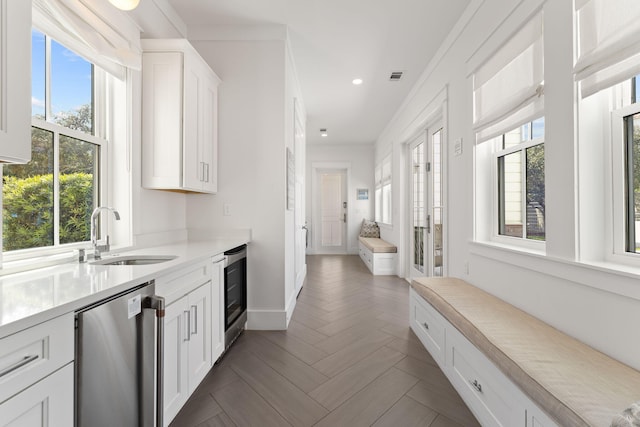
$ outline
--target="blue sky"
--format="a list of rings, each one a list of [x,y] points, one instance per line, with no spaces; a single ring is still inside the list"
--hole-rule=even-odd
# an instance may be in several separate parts
[[[51,46],[51,105],[53,114],[74,110],[80,106],[91,102],[91,64],[81,57],[53,40]],[[32,29],[32,115],[44,114],[45,90],[45,39],[42,33]]]

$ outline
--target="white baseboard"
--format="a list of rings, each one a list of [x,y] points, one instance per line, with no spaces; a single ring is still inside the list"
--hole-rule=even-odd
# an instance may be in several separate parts
[[[283,310],[255,310],[247,309],[247,319],[246,330],[287,330],[287,311]]]

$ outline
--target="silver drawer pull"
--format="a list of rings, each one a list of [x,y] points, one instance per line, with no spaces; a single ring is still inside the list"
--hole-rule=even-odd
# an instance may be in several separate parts
[[[39,355],[32,355],[30,356],[25,356],[19,361],[13,365],[8,367],[1,371],[0,372],[0,378],[36,360],[39,358]]]
[[[192,332],[191,330],[191,335],[197,334],[198,333],[197,329],[198,325],[198,309],[197,305],[191,305],[191,311],[192,309],[195,313],[194,318],[194,328]]]
[[[429,326],[427,322],[423,322],[423,327],[424,325],[425,329],[429,330]]]
[[[185,325],[186,329],[186,331],[185,335],[183,339],[183,342],[190,341],[191,329],[191,312],[186,310],[183,311],[184,316],[186,319]]]
[[[476,380],[472,380],[474,381],[469,380],[470,384],[479,392],[482,393],[482,385]]]

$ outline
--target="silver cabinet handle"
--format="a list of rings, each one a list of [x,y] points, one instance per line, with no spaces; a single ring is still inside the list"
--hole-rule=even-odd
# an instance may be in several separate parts
[[[191,329],[191,312],[186,310],[182,313],[184,313],[186,320],[185,324],[186,326],[186,333],[185,337],[182,341],[190,341]]]
[[[427,322],[423,322],[423,327],[424,325],[425,329],[429,330],[429,326]]]
[[[474,381],[469,380],[470,384],[479,392],[482,393],[482,386],[477,380],[477,379],[472,380]]]
[[[21,360],[10,366],[0,371],[0,378],[7,375],[12,372],[22,367],[23,367],[39,358],[39,355],[33,355],[29,356],[24,356]]]
[[[165,299],[161,297],[154,295],[145,299],[145,308],[149,308],[155,310],[156,318],[156,364],[155,377],[156,381],[155,388],[155,395],[147,397],[155,402],[156,410],[156,426],[164,426],[163,416],[164,417],[164,339]],[[149,404],[150,408],[155,405]]]
[[[191,331],[191,335],[197,334],[198,320],[198,309],[197,305],[192,305],[191,307],[191,311],[194,311],[194,329],[195,330]]]

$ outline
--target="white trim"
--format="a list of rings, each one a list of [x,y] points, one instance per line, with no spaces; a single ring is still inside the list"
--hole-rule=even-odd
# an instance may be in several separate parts
[[[246,330],[287,330],[287,325],[288,314],[287,310],[257,310],[247,309],[247,317]]]
[[[470,254],[512,265],[541,274],[569,281],[578,286],[584,286],[634,299],[640,300],[640,287],[637,282],[640,278],[640,269],[608,262],[581,262],[555,258],[538,252],[521,250],[517,248],[486,242],[469,242]]]
[[[289,327],[288,326],[295,309],[297,302],[297,298],[298,294],[299,293],[294,291],[291,295],[288,302],[287,303],[285,311],[286,315],[286,323],[285,328]],[[305,274],[306,272],[306,264],[305,266]]]

